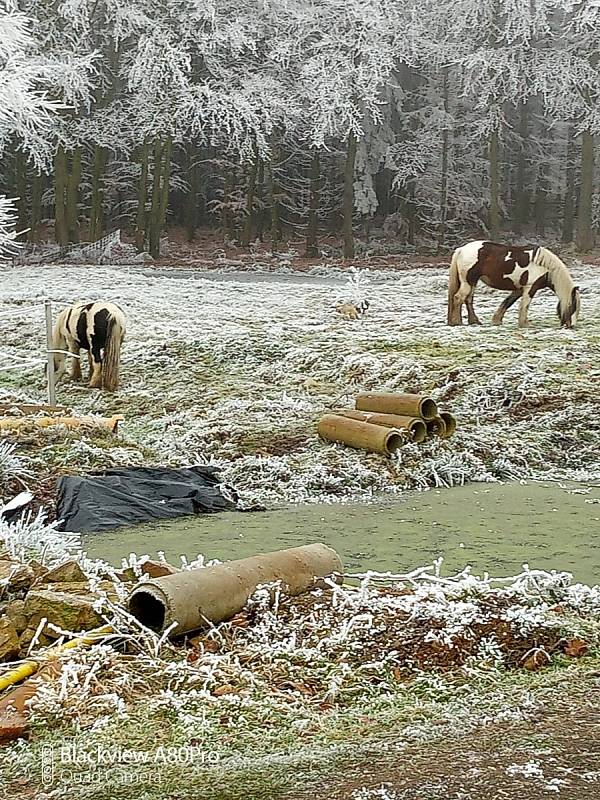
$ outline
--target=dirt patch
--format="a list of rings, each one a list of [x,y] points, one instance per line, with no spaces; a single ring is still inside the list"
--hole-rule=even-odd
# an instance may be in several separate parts
[[[445,739],[441,744],[416,746],[394,752],[392,732],[381,748],[354,762],[336,766],[336,774],[322,779],[318,789],[284,794],[285,800],[307,800],[311,798],[327,798],[331,800],[491,800],[539,800],[557,795],[564,800],[597,800],[600,795],[600,687],[586,697],[580,696],[568,702],[563,698],[529,720],[495,725],[471,731],[463,737]]]

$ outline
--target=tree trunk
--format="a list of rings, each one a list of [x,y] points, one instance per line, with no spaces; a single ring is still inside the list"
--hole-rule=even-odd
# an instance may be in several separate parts
[[[79,242],[78,209],[78,201],[79,187],[81,179],[81,148],[77,147],[73,152],[71,158],[71,168],[67,178],[67,186],[66,209],[67,223],[69,242],[75,243]]]
[[[310,176],[310,193],[306,245],[306,256],[310,258],[315,258],[319,256],[318,245],[318,228],[320,196],[320,153],[319,149],[315,148],[312,153]]]
[[[499,239],[500,229],[499,185],[499,138],[498,131],[495,130],[491,133],[489,147],[489,165],[490,197],[489,230],[491,239],[495,240]]]
[[[58,145],[54,162],[55,184],[55,240],[61,247],[65,247],[68,243],[68,234],[66,204],[66,196],[68,176],[67,169],[67,157],[63,145]]]
[[[343,233],[344,257],[346,260],[353,259],[355,255],[353,228],[354,198],[354,181],[355,165],[357,149],[357,141],[353,131],[351,131],[348,136],[344,178],[343,199]]]
[[[252,237],[252,233],[254,220],[254,202],[259,163],[258,155],[251,164],[249,175],[246,198],[246,216],[242,236],[241,245],[248,248]]]
[[[592,205],[594,158],[594,138],[591,132],[586,131],[582,134],[581,157],[581,176],[577,220],[577,249],[581,252],[588,252],[594,247],[594,239],[592,227]]]
[[[184,214],[187,241],[191,243],[194,239],[198,222],[198,201],[199,179],[199,170],[196,155],[196,147],[194,143],[190,142],[187,148],[187,158],[189,189],[185,203]]]
[[[264,240],[265,214],[264,192],[265,172],[264,161],[260,160],[257,179],[257,186],[256,197],[257,201],[256,228],[256,235],[261,244]]]
[[[161,176],[162,182],[160,203],[159,226],[159,236],[166,228],[166,212],[168,207],[170,188],[171,160],[172,144],[172,139],[169,134],[163,146],[162,157]]]
[[[445,247],[448,194],[448,158],[450,133],[445,123],[442,138],[441,167],[440,202],[440,220],[437,243],[437,251],[438,253]],[[448,67],[443,69],[443,82],[442,86],[443,96],[443,105],[445,113],[448,114]]]
[[[31,203],[31,220],[30,229],[28,235],[28,241],[33,243],[38,241],[39,235],[39,229],[42,213],[42,192],[43,186],[41,173],[36,172],[33,176],[31,194],[32,198]]]
[[[149,225],[148,235],[150,255],[154,258],[160,257],[160,237],[164,226],[169,193],[171,150],[171,137],[167,136],[164,142],[159,138],[155,141],[154,152],[153,179],[150,216],[148,221]]]
[[[17,149],[15,156],[15,179],[16,195],[18,199],[16,206],[17,208],[17,232],[25,231],[28,226],[27,223],[27,164],[25,156],[21,149]]]
[[[103,194],[102,180],[108,158],[108,154],[105,148],[96,145],[94,149],[94,161],[91,190],[91,202],[90,217],[89,240],[93,242],[101,238],[104,232],[103,205],[104,192]]]
[[[138,252],[143,252],[145,241],[147,192],[148,173],[149,145],[145,142],[140,149],[141,172],[138,187],[138,193],[136,219],[135,244]]]
[[[545,225],[547,206],[547,194],[548,190],[546,166],[542,164],[539,168],[539,173],[536,191],[534,208],[535,224],[535,228],[537,236],[544,236],[545,232]]]
[[[233,214],[231,208],[231,198],[235,183],[235,177],[232,169],[226,169],[224,179],[221,218],[221,223],[224,234],[231,240],[235,240],[235,235]]]
[[[266,177],[270,211],[271,250],[274,253],[278,252],[280,241],[279,197],[279,189],[275,175],[275,163],[277,156],[277,151],[274,145],[271,150],[271,159],[266,165]]]
[[[566,243],[573,241],[574,231],[575,205],[575,142],[573,134],[573,127],[569,126],[567,137],[566,160],[566,168],[565,172],[566,180],[565,192],[563,210],[562,241]]]
[[[529,223],[530,209],[530,200],[526,185],[527,179],[526,144],[528,142],[529,116],[529,108],[527,102],[520,104],[519,113],[519,137],[520,135],[516,180],[514,213],[515,219],[515,231],[520,234],[525,226]]]

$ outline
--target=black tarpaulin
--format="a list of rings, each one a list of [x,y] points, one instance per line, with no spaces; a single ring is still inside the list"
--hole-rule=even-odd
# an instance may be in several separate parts
[[[202,513],[209,513],[235,509],[235,494],[231,489],[225,494],[232,495],[233,500],[223,494],[216,468],[208,466],[196,466],[180,469],[137,467],[109,469],[86,476],[61,477],[58,482],[57,516],[62,530],[77,532],[96,532],[136,523]]]

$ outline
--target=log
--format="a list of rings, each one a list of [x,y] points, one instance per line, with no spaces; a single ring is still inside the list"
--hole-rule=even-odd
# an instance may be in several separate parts
[[[262,554],[209,567],[184,571],[171,575],[146,581],[135,587],[130,595],[128,604],[131,614],[147,627],[160,633],[176,622],[176,627],[170,632],[170,636],[178,636],[228,619],[240,612],[259,585],[280,580],[289,595],[297,595],[313,587],[316,579],[332,575],[341,575],[343,567],[339,555],[323,543],[304,546]]]
[[[361,393],[357,395],[355,405],[357,410],[376,412],[421,418],[426,421],[432,419],[438,415],[437,404],[431,398],[421,395],[384,392],[374,392],[372,393]]]
[[[403,434],[400,430],[353,419],[332,414],[327,414],[320,420],[317,429],[319,436],[328,441],[344,444],[355,448],[389,455],[395,452],[406,441],[407,433]]]
[[[117,415],[110,418],[96,417],[8,417],[0,418],[0,430],[18,430],[29,425],[41,428],[62,425],[72,429],[83,426],[106,427],[114,433],[116,433],[118,428],[118,424],[125,418],[121,415]]]
[[[68,409],[64,406],[58,405],[36,404],[10,403],[3,402],[0,405],[0,414],[3,414],[14,409],[18,409],[23,414],[35,414],[40,412],[49,413],[65,413]]]
[[[355,410],[344,410],[335,412],[337,415],[385,427],[406,430],[414,442],[419,443],[423,441],[427,438],[427,431],[425,423],[419,418],[394,414],[387,414]]]

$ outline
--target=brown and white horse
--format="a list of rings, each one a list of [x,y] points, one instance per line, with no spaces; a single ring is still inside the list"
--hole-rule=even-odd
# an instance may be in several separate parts
[[[451,262],[448,291],[448,325],[462,325],[462,305],[467,304],[468,324],[481,324],[474,311],[473,304],[474,292],[479,279],[492,288],[509,291],[510,295],[506,298],[495,313],[492,320],[494,324],[501,324],[506,311],[520,298],[519,327],[528,326],[528,306],[538,290],[549,287],[558,296],[557,312],[561,326],[570,328],[575,325],[579,311],[580,301],[580,290],[574,283],[568,269],[559,257],[544,247],[530,246],[507,246],[486,241],[473,241],[455,250]]]
[[[53,351],[67,351],[73,354],[72,378],[80,381],[82,377],[79,356],[80,349],[87,350],[90,373],[90,388],[104,388],[110,391],[117,390],[119,382],[120,350],[125,334],[125,317],[121,309],[115,304],[106,302],[79,303],[60,312],[56,321],[53,332]],[[67,352],[54,352],[54,366],[57,382],[66,370]]]

